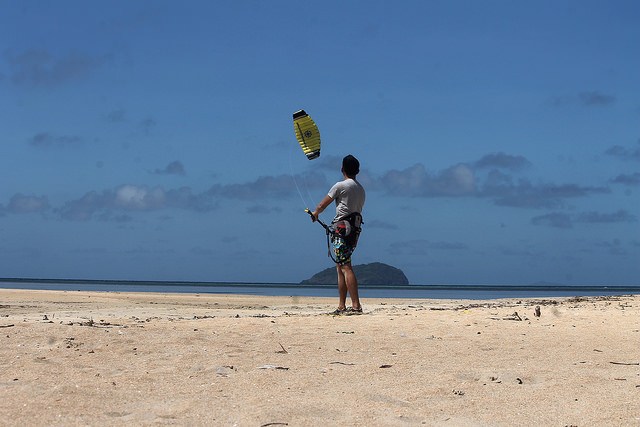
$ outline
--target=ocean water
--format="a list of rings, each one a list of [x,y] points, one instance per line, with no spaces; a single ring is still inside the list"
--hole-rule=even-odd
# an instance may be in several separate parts
[[[337,296],[336,285],[303,285],[288,283],[242,283],[208,282],[128,281],[98,280],[32,279],[10,279],[0,279],[0,288],[17,289],[81,291],[185,293],[206,294],[233,294],[279,296],[308,296],[331,297]],[[621,295],[640,294],[640,286],[575,286],[553,285],[411,285],[401,286],[359,285],[360,298],[453,299],[475,299],[480,300],[506,298],[536,298]]]

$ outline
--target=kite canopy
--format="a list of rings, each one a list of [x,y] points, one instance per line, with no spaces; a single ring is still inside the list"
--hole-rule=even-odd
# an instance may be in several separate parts
[[[315,123],[307,113],[303,110],[300,110],[293,113],[294,130],[295,130],[296,137],[304,153],[310,161],[311,160],[320,157],[320,147],[321,143],[319,130]]]

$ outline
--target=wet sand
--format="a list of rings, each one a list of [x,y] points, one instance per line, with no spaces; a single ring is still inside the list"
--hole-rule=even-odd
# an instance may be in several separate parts
[[[428,425],[479,426],[546,425],[555,426],[640,425],[640,296],[493,300],[489,301],[373,299],[363,300],[365,315],[331,316],[336,300],[332,298],[41,291],[0,289],[0,426],[101,425],[315,426],[320,425],[378,426]]]

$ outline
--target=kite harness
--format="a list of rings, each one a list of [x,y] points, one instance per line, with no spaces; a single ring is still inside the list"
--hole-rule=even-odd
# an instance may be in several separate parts
[[[326,224],[318,218],[317,219],[309,209],[305,209],[306,212],[326,230],[328,255],[335,263],[339,263],[332,254],[331,245],[332,237],[338,237],[344,239],[347,245],[355,249],[357,245],[358,239],[361,232],[361,226],[364,222],[362,220],[362,215],[358,212],[352,213],[333,222],[329,225]]]

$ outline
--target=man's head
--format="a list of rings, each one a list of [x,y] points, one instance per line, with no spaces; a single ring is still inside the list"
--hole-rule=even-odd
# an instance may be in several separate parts
[[[348,155],[343,158],[342,167],[342,171],[347,177],[354,178],[359,172],[360,162],[352,155]]]

